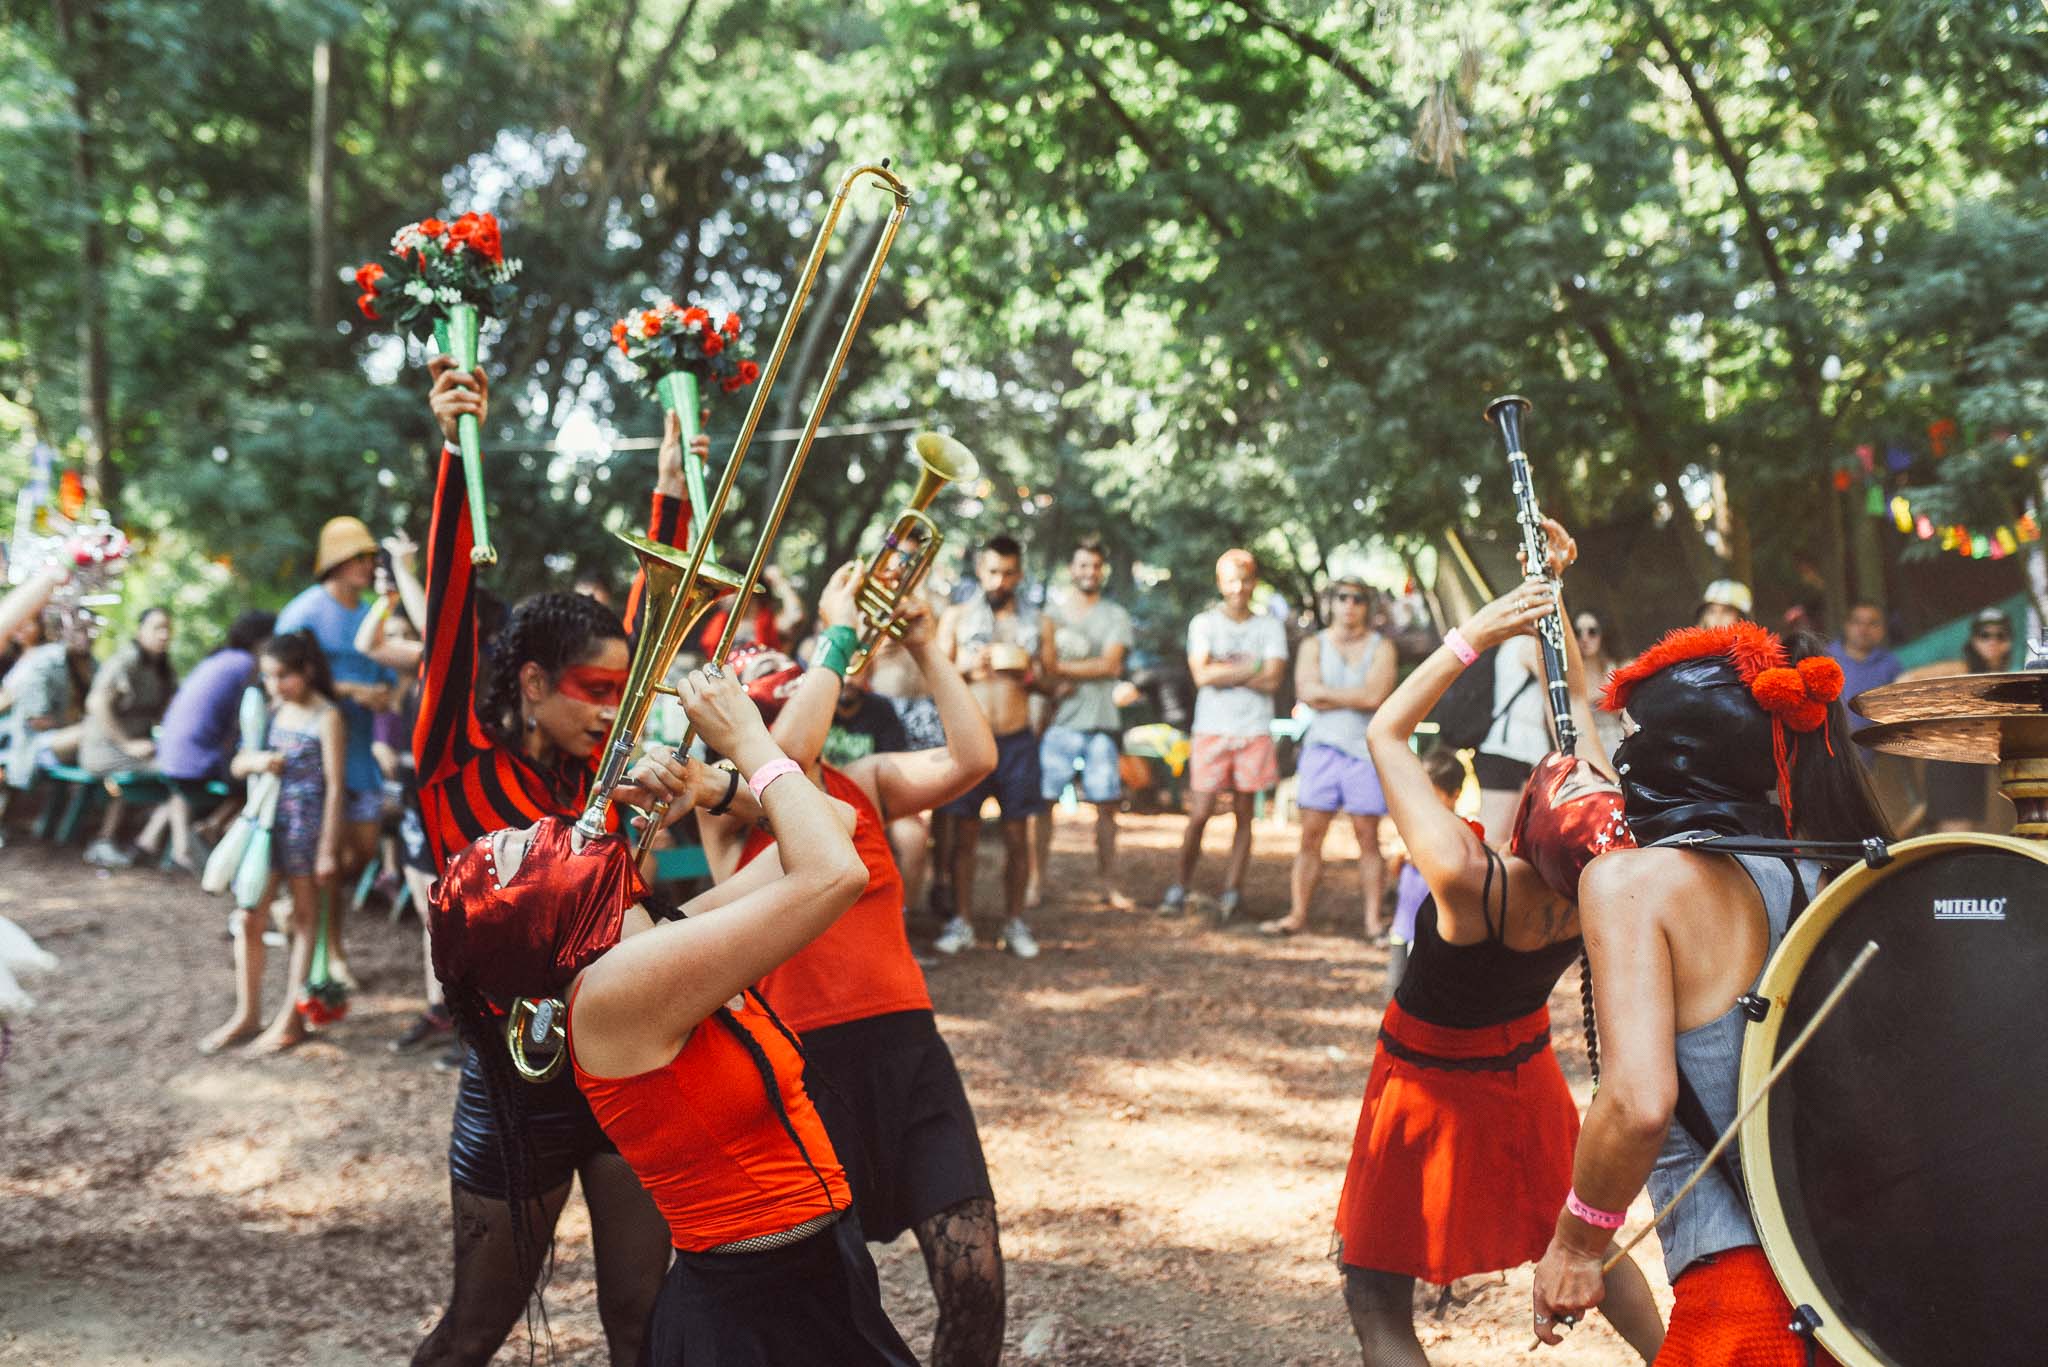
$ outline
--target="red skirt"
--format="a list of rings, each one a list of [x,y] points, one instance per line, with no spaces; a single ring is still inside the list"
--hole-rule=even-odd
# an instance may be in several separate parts
[[[1675,1281],[1673,1311],[1656,1367],[1810,1367],[1804,1340],[1787,1329],[1794,1311],[1760,1247],[1744,1245],[1692,1263]],[[1835,1360],[1824,1351],[1817,1351],[1811,1361],[1817,1367],[1833,1367]]]
[[[1548,1039],[1548,1007],[1503,1025],[1463,1030],[1426,1024],[1390,1002],[1385,1013],[1336,1221],[1343,1264],[1446,1284],[1463,1277],[1519,1266],[1543,1256],[1569,1188],[1579,1115]]]

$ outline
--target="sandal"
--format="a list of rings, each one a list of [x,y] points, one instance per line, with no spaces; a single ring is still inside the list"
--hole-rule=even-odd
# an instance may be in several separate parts
[[[1257,932],[1262,935],[1276,938],[1291,937],[1303,932],[1306,928],[1306,924],[1300,925],[1291,924],[1284,917],[1258,923]]]

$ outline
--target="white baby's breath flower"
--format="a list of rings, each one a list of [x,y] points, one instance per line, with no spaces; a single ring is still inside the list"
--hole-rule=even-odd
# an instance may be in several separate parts
[[[404,286],[404,291],[407,296],[424,303],[429,303],[434,301],[436,293],[432,287],[421,280],[415,278],[407,281]]]

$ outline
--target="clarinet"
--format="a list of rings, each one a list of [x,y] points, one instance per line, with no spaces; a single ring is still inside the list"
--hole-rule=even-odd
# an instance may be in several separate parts
[[[1488,404],[1484,417],[1498,429],[1506,449],[1527,572],[1543,577],[1558,609],[1537,623],[1554,734],[1558,750],[1568,755],[1576,752],[1577,735],[1568,682],[1565,628],[1561,615],[1561,586],[1549,569],[1547,541],[1521,437],[1521,415],[1534,406],[1524,397],[1509,394]]]

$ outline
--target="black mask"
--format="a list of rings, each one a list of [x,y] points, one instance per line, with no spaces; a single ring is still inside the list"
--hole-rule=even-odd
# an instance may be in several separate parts
[[[1730,835],[1783,836],[1783,814],[1768,800],[1777,783],[1771,720],[1725,655],[1683,660],[1637,683],[1629,695],[1627,711],[1640,728],[1624,740],[1613,757],[1621,777],[1625,816],[1639,845],[1649,845],[1683,832],[1701,831]]]

